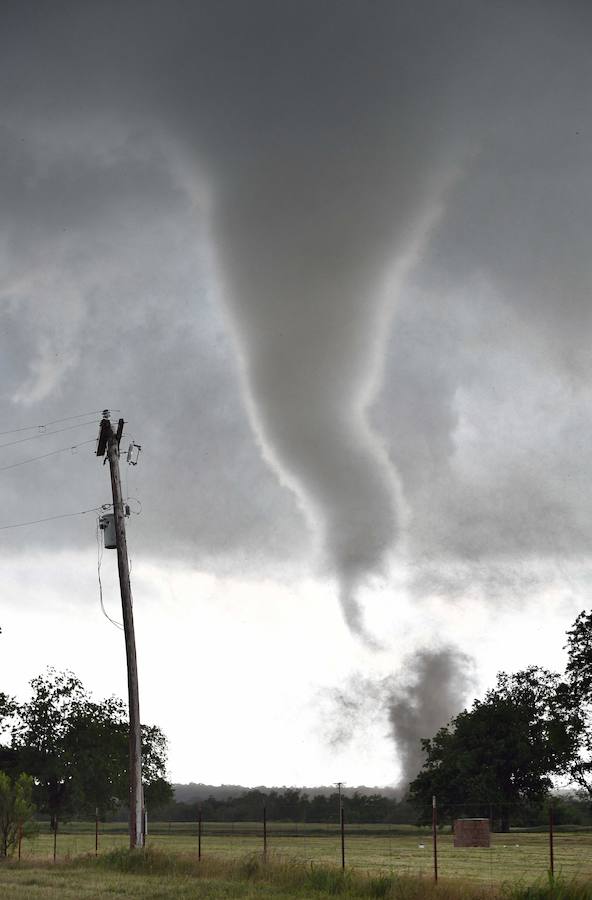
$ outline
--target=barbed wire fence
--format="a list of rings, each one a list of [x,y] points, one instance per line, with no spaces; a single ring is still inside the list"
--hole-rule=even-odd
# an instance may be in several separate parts
[[[341,822],[284,821],[273,818],[266,807],[262,808],[258,819],[250,821],[225,820],[207,821],[198,813],[192,821],[152,821],[147,824],[146,843],[148,847],[194,856],[197,861],[213,857],[231,860],[257,855],[263,863],[272,860],[299,861],[311,866],[322,865],[369,871],[387,871],[393,874],[419,876],[432,879],[449,878],[495,883],[516,878],[535,880],[549,874],[592,878],[592,814],[589,822],[571,823],[562,821],[551,804],[543,813],[510,804],[488,803],[488,816],[482,815],[484,804],[462,803],[439,810],[436,798],[431,822],[411,823],[349,821],[345,802]],[[47,822],[40,822],[37,835],[30,840],[19,840],[18,859],[52,859],[57,862],[85,855],[97,855],[127,847],[127,822],[100,822],[98,817],[93,821],[70,821],[52,832]],[[500,831],[502,820],[508,829]]]

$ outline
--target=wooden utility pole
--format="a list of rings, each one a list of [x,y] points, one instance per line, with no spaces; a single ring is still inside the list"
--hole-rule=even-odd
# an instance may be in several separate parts
[[[99,439],[96,454],[101,457],[107,454],[110,469],[120,588],[127,663],[129,710],[129,773],[130,827],[130,849],[142,848],[144,844],[143,821],[143,801],[140,715],[137,664],[132,602],[125,525],[125,513],[121,487],[119,464],[119,445],[125,420],[119,419],[117,431],[113,431],[108,410],[104,410],[100,426]]]

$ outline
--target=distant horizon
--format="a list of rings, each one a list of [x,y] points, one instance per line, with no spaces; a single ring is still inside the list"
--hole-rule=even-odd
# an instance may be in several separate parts
[[[259,791],[267,793],[274,791],[281,793],[285,791],[296,790],[303,794],[313,796],[317,795],[330,796],[338,793],[338,788],[334,785],[258,785],[226,784],[214,785],[202,783],[188,782],[190,783],[173,783],[173,787],[175,802],[187,803],[207,800],[211,795],[217,799],[228,799],[237,795],[252,791]],[[397,799],[401,792],[390,786],[353,785],[349,786],[343,785],[341,791],[342,796],[346,797],[351,796],[358,792],[364,794],[377,794],[392,799]]]
[[[204,787],[229,788],[244,788],[248,790],[256,790],[264,787],[270,790],[281,788],[292,789],[315,789],[317,788],[325,790],[334,789],[337,793],[336,785],[327,784],[309,785],[282,784],[270,785],[259,784],[255,785],[246,785],[232,782],[216,784],[189,781],[191,782],[172,782],[173,788],[182,787]],[[395,785],[369,785],[365,784],[355,785],[347,785],[342,783],[342,793],[347,790],[355,790],[362,787],[366,788],[395,789]]]

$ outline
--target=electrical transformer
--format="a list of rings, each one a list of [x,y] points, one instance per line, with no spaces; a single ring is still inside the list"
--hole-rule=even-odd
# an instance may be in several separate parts
[[[105,549],[116,549],[117,547],[115,524],[115,517],[113,513],[108,513],[100,516],[100,527],[103,531],[104,535],[104,545]]]

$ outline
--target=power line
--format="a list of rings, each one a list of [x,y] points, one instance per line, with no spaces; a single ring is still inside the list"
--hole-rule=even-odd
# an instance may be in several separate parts
[[[37,424],[29,426],[25,426],[0,432],[0,436],[36,429],[43,429],[52,425],[93,415],[98,415],[102,414],[103,410],[95,410],[86,413],[70,416],[40,424]],[[114,412],[118,412],[120,410],[113,410]]]
[[[0,526],[0,531],[10,529],[24,527],[29,525],[33,525],[55,520],[83,515],[93,512],[97,512],[104,508],[102,507],[95,507],[81,511],[71,513],[67,513],[43,518],[36,520]]]
[[[94,424],[92,420],[91,421],[83,422],[68,426],[64,428],[58,429],[48,432],[40,432],[37,434],[17,439],[17,440],[0,444],[0,449],[43,437],[47,437],[88,425]]]
[[[41,455],[16,462],[12,464],[0,467],[0,471],[3,471],[17,467],[61,453],[69,450],[73,451],[84,445],[97,442],[95,437],[90,439],[70,446],[57,449]]]

